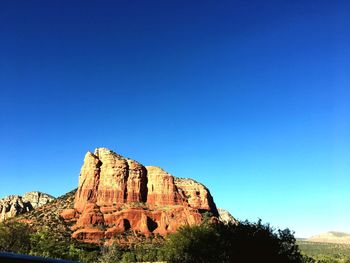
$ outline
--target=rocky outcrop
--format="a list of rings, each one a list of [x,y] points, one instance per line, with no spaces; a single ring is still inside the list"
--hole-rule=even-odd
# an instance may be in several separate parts
[[[85,157],[84,162],[79,179],[79,186],[75,201],[75,209],[80,213],[84,211],[86,203],[95,203],[99,206],[113,206],[120,207],[122,204],[134,202],[145,202],[147,198],[147,186],[146,169],[140,164],[135,161],[125,158],[105,148],[98,148],[94,153],[88,152]]]
[[[23,202],[31,205],[33,209],[35,209],[42,206],[47,204],[55,199],[53,196],[41,192],[35,191],[36,192],[31,192],[25,193],[22,197]]]
[[[75,209],[73,209],[74,200],[76,192],[76,189],[75,189],[61,196],[56,198],[52,201],[33,210],[19,215],[8,220],[13,222],[13,221],[25,223],[29,225],[31,229],[36,230],[41,230],[44,228],[54,233],[59,236],[63,237],[67,237],[72,232],[70,227],[73,222],[66,222],[70,220],[65,220],[60,216],[63,211],[68,211],[65,216],[69,217],[69,211],[73,212],[71,215],[71,219],[75,221]]]
[[[218,208],[219,218],[220,221],[225,224],[237,224],[238,222],[227,210],[220,208]]]
[[[0,200],[0,222],[26,212],[33,210],[50,202],[55,199],[54,197],[44,193],[38,192],[28,192],[22,196],[16,195],[11,195],[4,198]]]
[[[180,192],[183,199],[187,200],[188,204],[192,207],[202,210],[211,211],[213,214],[218,215],[218,211],[211,195],[208,189],[203,185],[199,183],[194,180],[187,178],[175,178],[175,184]]]
[[[214,217],[218,216],[218,211],[208,189],[201,184],[190,179],[180,179],[175,177],[158,167],[152,166],[145,166],[133,160],[124,157],[106,148],[98,148],[93,152],[88,152],[85,156],[79,179],[79,186],[75,196],[74,209],[63,210],[60,217],[73,224],[72,229],[73,237],[86,242],[100,242],[101,240],[112,239],[121,233],[128,231],[138,232],[146,235],[155,234],[165,235],[175,231],[181,226],[201,223],[203,212],[210,212]]]

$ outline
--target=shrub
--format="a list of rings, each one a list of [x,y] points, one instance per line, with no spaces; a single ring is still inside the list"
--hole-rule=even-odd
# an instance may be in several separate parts
[[[304,261],[292,232],[288,229],[275,231],[267,224],[262,224],[260,219],[257,223],[251,223],[247,221],[242,222],[236,225],[230,224],[229,225],[205,223],[199,226],[185,227],[180,228],[177,233],[170,235],[165,244],[164,249],[166,259],[170,262],[186,262],[190,263],[201,262],[272,262],[286,263],[293,262],[299,263]]]
[[[219,236],[216,230],[213,225],[207,224],[200,225],[192,226],[193,227],[187,226],[182,227],[175,233],[170,235],[166,241],[164,248],[163,247],[165,258],[170,262],[186,262],[190,263],[195,262],[214,262],[220,262],[220,258],[218,257],[219,249],[218,245],[219,243]]]
[[[121,260],[122,258],[123,252],[121,248],[116,244],[111,244],[113,245],[109,246],[102,247],[101,251],[101,255],[98,261],[100,263],[108,263],[117,262]]]
[[[29,253],[30,247],[30,228],[26,224],[15,222],[5,222],[0,224],[0,251],[9,252],[19,253],[24,254]]]

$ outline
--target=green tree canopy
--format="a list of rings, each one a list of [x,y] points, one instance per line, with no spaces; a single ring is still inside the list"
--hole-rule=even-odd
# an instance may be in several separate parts
[[[0,251],[9,252],[19,253],[24,254],[29,253],[30,247],[30,235],[31,231],[27,224],[16,222],[4,222],[0,224]]]

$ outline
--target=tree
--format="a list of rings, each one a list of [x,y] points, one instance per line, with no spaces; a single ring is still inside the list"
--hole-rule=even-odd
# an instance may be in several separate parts
[[[215,229],[211,224],[201,224],[203,225],[190,226],[186,226],[182,227],[175,233],[170,235],[167,240],[164,247],[165,256],[168,261],[176,263],[179,262],[186,262],[190,263],[195,262],[204,262],[202,263],[211,262],[221,262],[217,256],[218,250],[217,244],[219,243],[219,238],[218,234]]]
[[[125,252],[122,257],[121,263],[127,263],[136,262],[136,257],[134,253],[129,251],[127,252]]]
[[[63,237],[51,232],[47,229],[43,229],[35,233],[30,236],[31,249],[30,254],[32,255],[45,257],[52,258],[60,258],[69,259],[69,252],[71,243],[69,239]]]
[[[164,260],[164,257],[162,253],[161,244],[156,242],[152,242],[152,240],[145,239],[142,243],[136,244],[131,248],[131,252],[132,250],[135,255],[138,262],[153,262],[160,261]]]
[[[19,253],[25,254],[29,252],[30,248],[30,229],[27,224],[16,222],[5,222],[0,224],[0,251]]]
[[[248,262],[261,262],[298,263],[305,262],[299,250],[292,232],[288,229],[275,231],[269,224],[263,224],[260,220],[254,224],[247,221],[241,222],[237,225],[233,224],[226,225],[222,224],[211,224],[207,222],[201,225],[181,227],[176,233],[169,236],[165,243],[164,250],[166,258],[169,262],[185,262],[189,263],[202,262]]]
[[[102,247],[101,251],[101,255],[99,258],[98,262],[101,263],[106,263],[119,262],[122,258],[123,252],[121,248],[115,243],[110,246],[106,246]]]
[[[79,244],[68,235],[65,234],[55,233],[45,228],[38,231],[30,236],[30,254],[32,255],[45,257],[52,258],[63,259],[76,260],[86,262],[93,262],[98,255],[98,247],[93,245],[85,244]]]
[[[261,220],[255,223],[251,223],[248,221],[241,222],[236,225],[217,225],[217,230],[221,238],[222,260],[224,262],[276,262],[284,263],[295,262],[303,262],[303,258],[296,243],[296,241],[292,233],[289,229],[275,231],[269,224],[262,224]]]

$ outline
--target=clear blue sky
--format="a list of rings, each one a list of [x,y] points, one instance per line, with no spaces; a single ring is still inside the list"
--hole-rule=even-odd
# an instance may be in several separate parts
[[[330,230],[350,231],[350,90],[350,1],[180,1],[26,1],[9,0],[0,2],[0,168],[0,196],[38,190],[58,196],[76,187],[80,168],[86,151],[99,147],[107,147],[147,165],[159,165],[176,176],[194,178],[210,188],[217,206],[227,208],[236,218],[254,220],[259,218],[277,227],[288,227],[296,231],[297,236],[305,236]]]

